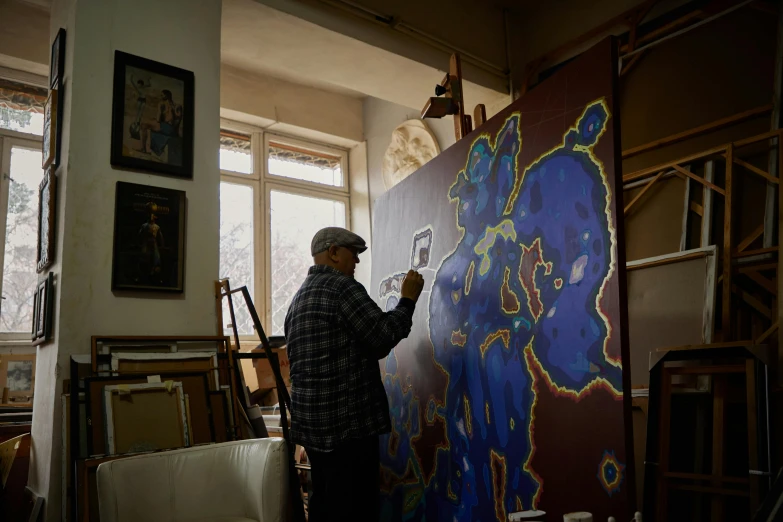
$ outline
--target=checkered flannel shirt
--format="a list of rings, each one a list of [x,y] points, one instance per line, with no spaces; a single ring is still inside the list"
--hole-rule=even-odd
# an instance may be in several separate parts
[[[318,265],[310,268],[307,278],[292,300],[284,322],[292,388],[291,437],[294,442],[315,451],[330,451],[345,440],[390,432],[389,407],[385,390],[381,380],[378,360],[388,355],[392,348],[410,333],[415,305],[411,299],[401,299],[395,310],[383,312],[360,283],[331,267]]]

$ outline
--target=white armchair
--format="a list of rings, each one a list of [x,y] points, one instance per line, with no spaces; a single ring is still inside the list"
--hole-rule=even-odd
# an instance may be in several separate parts
[[[285,441],[279,438],[268,438],[217,444],[138,456],[104,463],[97,470],[100,517],[102,522],[183,522],[187,521],[220,522],[286,522],[288,514],[288,464]]]

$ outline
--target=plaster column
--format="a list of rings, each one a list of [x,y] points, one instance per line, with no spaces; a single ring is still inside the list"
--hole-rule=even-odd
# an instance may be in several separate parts
[[[54,341],[38,348],[29,487],[46,499],[46,520],[52,522],[61,519],[61,398],[63,379],[69,377],[70,355],[90,353],[90,335],[212,335],[215,331],[213,282],[218,275],[219,251],[219,104],[221,0],[53,0],[50,31],[50,42],[62,26],[67,32],[62,150],[62,160],[58,170],[56,262],[50,269],[55,275]],[[110,144],[114,55],[115,49],[191,71],[195,74],[195,98],[194,171],[192,180],[114,169],[110,164]],[[111,277],[115,189],[117,180],[186,191],[188,213],[186,230],[185,291],[180,295],[117,296],[111,292]]]

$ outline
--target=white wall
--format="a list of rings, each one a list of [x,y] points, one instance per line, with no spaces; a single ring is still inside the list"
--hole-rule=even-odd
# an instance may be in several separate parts
[[[420,119],[419,111],[372,97],[367,97],[364,102],[364,128],[367,145],[367,163],[369,182],[369,195],[371,204],[386,191],[382,177],[382,169],[383,157],[391,141],[392,131],[400,124],[409,119]],[[446,117],[441,119],[430,119],[424,120],[436,137],[441,151],[456,143],[452,117]]]
[[[46,496],[46,520],[55,521],[60,517],[60,394],[72,354],[89,353],[91,334],[188,334],[197,335],[214,334],[216,326],[213,283],[218,274],[219,181],[218,158],[221,0],[166,0],[54,0],[50,32],[52,38],[61,25],[67,29],[66,86],[62,165],[58,171],[59,180],[57,250],[57,261],[52,269],[56,278],[55,344],[39,349],[33,421],[33,451],[29,483],[34,492]],[[110,136],[114,51],[118,49],[195,72],[194,180],[185,180],[117,170],[110,167]],[[115,184],[120,180],[186,191],[188,207],[185,293],[167,298],[157,295],[124,298],[111,293],[111,270]]]
[[[274,123],[289,125],[323,133],[358,142],[363,139],[362,118],[362,98],[331,92],[249,72],[223,63],[221,67],[220,103],[223,109],[237,112]],[[249,123],[255,123],[251,120],[245,121]]]
[[[45,8],[27,3],[20,0],[0,0],[0,66],[37,74],[48,74],[49,52],[49,14]]]

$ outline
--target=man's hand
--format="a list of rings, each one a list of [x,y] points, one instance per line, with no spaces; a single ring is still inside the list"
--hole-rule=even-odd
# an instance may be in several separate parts
[[[424,283],[422,275],[413,270],[409,270],[402,283],[401,292],[401,297],[410,299],[415,302],[417,301],[422,291]]]

